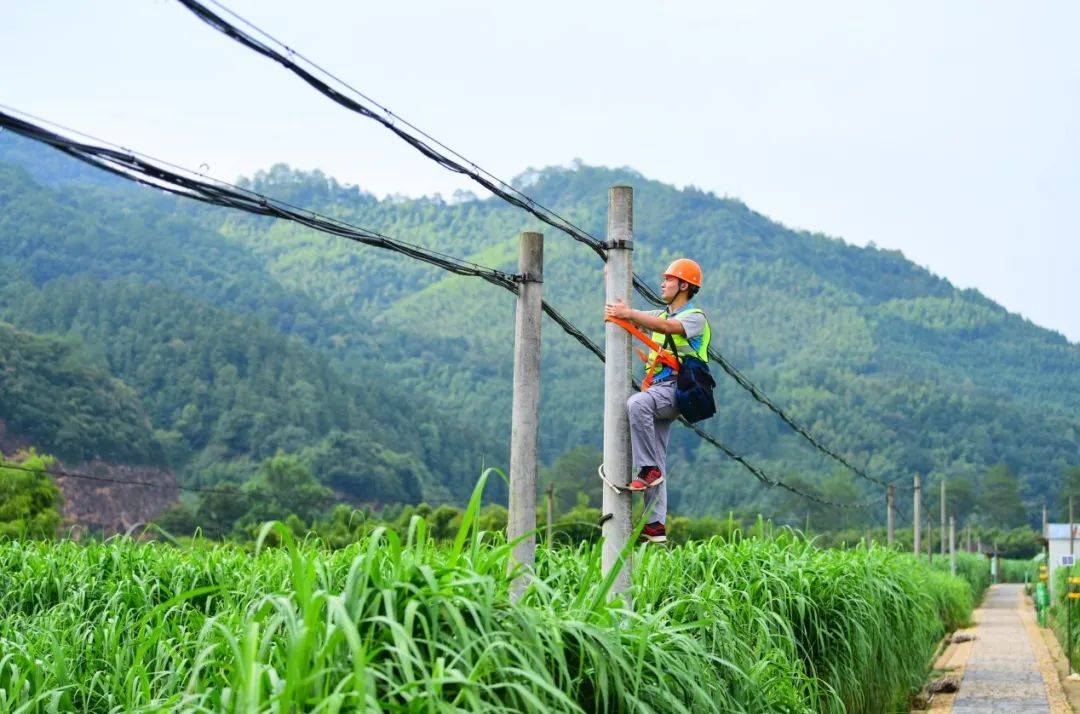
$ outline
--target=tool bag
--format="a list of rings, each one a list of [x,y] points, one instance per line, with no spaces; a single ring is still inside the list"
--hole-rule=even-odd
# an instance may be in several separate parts
[[[693,423],[709,418],[714,415],[716,411],[713,393],[715,382],[706,363],[694,356],[679,357],[672,336],[668,333],[665,343],[679,364],[676,381],[675,400],[679,412],[688,422]]]

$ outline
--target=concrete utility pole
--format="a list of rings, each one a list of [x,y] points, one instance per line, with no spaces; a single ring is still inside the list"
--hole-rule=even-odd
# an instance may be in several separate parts
[[[946,532],[946,478],[942,477],[941,485],[940,506],[940,527],[941,539],[940,550],[943,558],[946,553],[946,544],[945,540]]]
[[[972,527],[969,521],[966,527],[966,551],[970,553],[972,550]]]
[[[546,538],[548,546],[551,547],[553,543],[553,509],[554,487],[554,483],[550,483],[546,490]]]
[[[913,552],[918,556],[921,551],[921,482],[919,474],[915,474],[914,479],[913,514]]]
[[[1072,555],[1072,546],[1076,542],[1077,529],[1076,525],[1072,525],[1072,497],[1069,495],[1069,555]]]
[[[886,495],[886,511],[887,545],[892,548],[894,540],[894,488],[891,484],[887,486]]]
[[[535,232],[523,232],[520,236],[518,269],[520,276],[516,314],[514,352],[509,502],[507,539],[512,541],[525,536],[514,548],[509,567],[524,566],[524,572],[512,585],[511,594],[513,599],[519,598],[526,586],[535,563],[536,499],[538,462],[541,332],[542,310],[543,235]]]
[[[603,464],[606,479],[618,487],[625,487],[631,479],[632,460],[629,441],[629,427],[626,402],[632,391],[631,368],[631,336],[615,324],[605,322],[605,370],[604,441]],[[633,216],[633,189],[628,186],[614,186],[609,193],[606,252],[605,300],[609,303],[619,300],[630,304],[632,272]],[[629,589],[632,566],[629,555],[625,563],[621,563],[621,554],[631,534],[631,493],[622,489],[618,494],[610,488],[604,488],[602,506],[602,570],[605,576],[614,568],[620,569],[609,593],[612,597],[625,593]]]
[[[932,525],[932,518],[927,511],[926,518],[926,531],[927,529],[926,550],[929,563],[933,564],[933,541],[934,533]]]
[[[949,544],[950,566],[950,571],[952,575],[956,575],[956,549],[955,526],[955,516],[949,516]]]

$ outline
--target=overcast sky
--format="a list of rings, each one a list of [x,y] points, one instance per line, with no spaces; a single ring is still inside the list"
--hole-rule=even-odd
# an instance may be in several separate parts
[[[653,178],[733,196],[786,225],[895,249],[962,287],[975,287],[1007,307],[1080,343],[1080,2],[831,3],[473,2],[228,0],[227,5],[496,174],[508,178],[526,169],[581,159],[588,164],[632,167]],[[426,160],[373,123],[338,108],[280,68],[210,29],[173,0],[7,0],[0,32],[0,101],[142,151],[229,179],[281,162],[326,173],[375,193],[422,194],[474,187]]]

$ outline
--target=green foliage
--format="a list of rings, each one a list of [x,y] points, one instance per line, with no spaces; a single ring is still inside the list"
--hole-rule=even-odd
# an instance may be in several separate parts
[[[244,486],[248,508],[237,525],[252,527],[269,520],[286,520],[290,517],[309,524],[321,513],[326,510],[333,494],[330,490],[320,485],[310,471],[302,465],[297,457],[280,454],[265,461],[253,479]]]
[[[998,464],[989,470],[983,480],[982,487],[983,494],[980,503],[989,523],[1003,527],[1015,527],[1027,520],[1029,514],[1020,497],[1020,483],[1017,477],[1006,464]]]
[[[1074,503],[1080,503],[1080,465],[1075,465],[1063,471],[1058,490],[1058,504],[1056,517],[1058,522],[1069,522],[1069,511],[1068,506],[1070,497],[1074,498]]]
[[[1003,558],[1000,562],[1001,567],[999,575],[999,582],[1012,583],[1016,583],[1033,582],[1037,580],[1037,574],[1038,570],[1037,565],[1033,560],[1027,559],[1009,559]]]
[[[0,453],[0,538],[49,538],[55,536],[61,522],[60,510],[62,503],[62,494],[44,470],[50,467],[53,461],[51,457],[38,455],[32,451],[18,462],[8,462],[22,468],[5,468],[5,460]]]
[[[1040,533],[1026,527],[1020,527],[1008,531],[1002,530],[988,533],[983,542],[996,543],[999,552],[1004,559],[1017,559],[1030,558],[1043,551],[1043,545]]]
[[[602,455],[589,445],[574,448],[558,457],[550,468],[541,469],[538,480],[540,491],[544,491],[550,486],[554,486],[554,509],[557,514],[565,513],[581,503],[580,497],[584,497],[584,506],[599,507],[601,503],[601,482],[598,476],[598,468],[602,461]]]
[[[989,558],[983,555],[957,551],[956,556],[956,562],[957,576],[967,583],[970,590],[968,596],[969,601],[968,606],[968,612],[982,600],[984,593],[991,583],[991,568]],[[951,567],[950,561],[948,557],[933,559],[932,567],[941,572],[949,572]],[[962,626],[968,623],[962,623],[957,626]]]
[[[1068,649],[1070,616],[1067,608],[1072,608],[1071,621],[1073,650],[1071,654],[1072,668],[1077,669],[1077,643],[1080,643],[1080,613],[1076,606],[1076,601],[1067,599],[1071,588],[1067,582],[1068,578],[1080,574],[1080,568],[1074,567],[1057,567],[1052,569],[1052,576],[1054,580],[1053,591],[1056,595],[1049,609],[1050,625],[1058,639],[1063,651],[1069,656]]]

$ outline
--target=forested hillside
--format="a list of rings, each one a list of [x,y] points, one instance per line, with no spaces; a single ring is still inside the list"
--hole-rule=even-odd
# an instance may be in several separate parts
[[[104,371],[89,366],[86,354],[80,354],[77,343],[26,333],[0,321],[0,451],[47,444],[61,457],[76,460],[99,458],[146,464],[161,463],[163,455],[153,433],[149,420],[136,392]]]
[[[321,480],[357,499],[387,500],[460,495],[483,463],[505,465],[509,421],[514,298],[490,285],[284,223],[197,205],[88,172],[50,151],[4,136],[0,149],[0,317],[21,329],[69,335],[84,344],[83,354],[135,390],[150,416],[162,453],[192,483],[244,478],[254,462],[279,450],[308,456]],[[830,237],[787,230],[734,200],[650,181],[631,171],[578,167],[529,172],[518,179],[534,196],[593,233],[602,234],[608,185],[624,182],[635,186],[635,268],[650,280],[674,257],[688,254],[703,263],[707,284],[696,302],[710,314],[716,347],[815,433],[881,479],[913,474],[964,480],[974,489],[993,465],[1005,462],[1022,479],[1020,496],[1032,503],[1056,494],[1053,480],[1080,458],[1080,347],[914,265],[897,252],[851,246]],[[517,232],[538,227],[523,214],[493,200],[380,199],[322,176],[278,166],[247,181],[263,192],[407,240],[508,270],[515,265]],[[862,495],[861,483],[821,458],[728,379],[720,379],[720,412],[706,428],[777,476],[800,480],[836,499]],[[548,322],[544,323],[542,456],[547,463],[578,446],[600,450],[602,370],[600,362]],[[674,442],[673,506],[697,514],[741,507],[790,512],[798,505],[762,488],[735,464],[681,430]],[[596,339],[601,335],[601,263],[588,249],[547,229],[544,296]],[[593,476],[581,488],[599,489]]]

